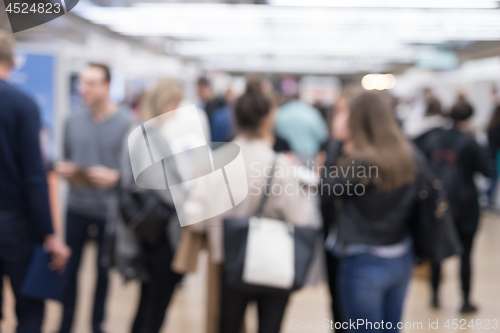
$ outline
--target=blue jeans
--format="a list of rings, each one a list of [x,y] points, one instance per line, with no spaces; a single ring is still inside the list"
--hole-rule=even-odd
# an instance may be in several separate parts
[[[338,280],[338,284],[343,322],[363,320],[365,325],[358,326],[356,330],[348,330],[355,333],[366,332],[398,332],[397,325],[401,319],[403,304],[411,274],[413,263],[413,254],[410,252],[398,258],[389,259],[377,257],[370,254],[364,254],[341,258]],[[384,321],[384,329],[377,325]],[[388,329],[389,324],[392,329]]]
[[[108,269],[101,264],[100,260],[103,246],[102,246],[105,223],[105,219],[93,218],[69,211],[68,210],[66,224],[66,242],[73,252],[67,267],[67,278],[63,303],[63,318],[60,330],[60,333],[70,333],[74,318],[77,292],[77,275],[84,246],[89,237],[88,232],[88,228],[92,225],[97,226],[99,231],[96,241],[99,248],[97,263],[97,269],[98,275],[95,293],[92,323],[92,329],[94,333],[102,333],[101,326],[104,318],[105,302],[108,285]]]
[[[15,312],[18,320],[17,333],[40,333],[44,314],[44,302],[42,301],[23,297],[20,293],[24,279],[30,264],[33,246],[26,223],[20,213],[11,211],[9,212],[0,212],[0,273],[8,275],[16,300]]]

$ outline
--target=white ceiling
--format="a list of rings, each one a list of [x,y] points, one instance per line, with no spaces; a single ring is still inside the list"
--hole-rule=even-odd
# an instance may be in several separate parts
[[[73,10],[80,16],[124,35],[165,37],[165,51],[185,57],[198,59],[204,68],[237,71],[306,72],[317,73],[346,73],[390,71],[392,64],[411,64],[423,56],[441,49],[455,46],[457,42],[500,40],[500,11],[497,1],[468,0],[270,0],[270,5],[229,4],[213,3],[150,3],[138,2],[128,7],[101,7],[83,1]]]

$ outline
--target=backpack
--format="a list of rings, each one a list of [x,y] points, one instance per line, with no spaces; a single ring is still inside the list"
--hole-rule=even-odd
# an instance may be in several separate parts
[[[451,213],[454,219],[459,218],[462,214],[462,208],[468,203],[469,193],[468,189],[464,187],[462,171],[459,165],[459,153],[469,141],[468,136],[464,135],[459,136],[458,140],[453,141],[449,140],[449,131],[440,129],[433,132],[427,143],[428,145],[426,149],[430,166],[436,177],[436,181],[441,182],[441,186],[445,191],[449,204]]]
[[[176,213],[175,208],[168,205],[160,199],[154,190],[143,189],[135,185],[122,192],[119,199],[119,209],[126,226],[132,230],[139,241],[153,247],[157,246],[166,236],[167,225],[170,220]]]
[[[416,152],[415,155],[418,168],[417,185],[418,189],[416,201],[410,220],[410,228],[414,244],[415,255],[420,260],[427,258],[434,262],[439,262],[446,258],[461,253],[462,249],[456,228],[448,202],[445,191],[440,185],[438,179],[425,158],[421,153]]]

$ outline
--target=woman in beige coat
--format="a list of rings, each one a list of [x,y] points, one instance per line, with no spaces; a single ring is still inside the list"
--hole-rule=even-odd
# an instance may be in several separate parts
[[[208,318],[209,332],[235,333],[242,324],[246,306],[249,301],[256,300],[259,310],[259,333],[278,332],[288,300],[288,295],[283,296],[245,293],[231,289],[225,282],[221,268],[224,262],[223,235],[223,219],[229,217],[249,217],[255,214],[262,197],[264,186],[272,165],[276,158],[276,166],[270,195],[264,209],[264,216],[272,218],[282,218],[300,226],[311,225],[315,216],[313,202],[309,200],[306,190],[300,187],[300,183],[295,177],[294,166],[286,155],[276,155],[272,148],[273,143],[268,140],[273,129],[275,113],[268,98],[264,96],[258,83],[250,83],[244,95],[238,99],[235,108],[235,119],[241,133],[232,141],[240,147],[246,171],[246,183],[240,186],[248,188],[248,194],[244,200],[226,212],[190,226],[190,231],[185,234],[173,267],[188,269],[189,263],[188,257],[194,258],[193,249],[201,247],[201,237],[206,236],[211,262],[209,270],[209,296],[210,300]],[[223,199],[218,200],[218,195],[227,192],[227,185],[208,181],[199,182],[193,190],[185,206],[187,219],[200,220],[199,215],[209,211],[218,211],[218,205],[224,205]],[[224,152],[224,147],[214,152],[214,161]],[[217,304],[220,309],[219,325],[217,323]],[[219,330],[214,327],[219,326]]]

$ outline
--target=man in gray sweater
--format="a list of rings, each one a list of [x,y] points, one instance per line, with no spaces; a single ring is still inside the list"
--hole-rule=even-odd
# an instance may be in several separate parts
[[[65,124],[64,153],[65,160],[56,164],[56,171],[64,178],[69,180],[70,186],[66,224],[66,239],[73,252],[68,268],[68,279],[65,291],[64,310],[60,333],[70,333],[75,311],[77,285],[77,274],[84,245],[90,236],[94,236],[99,247],[99,256],[97,262],[98,275],[95,294],[92,324],[93,333],[102,333],[101,324],[104,318],[104,311],[108,280],[107,268],[102,265],[100,259],[103,247],[103,236],[110,202],[117,193],[117,185],[119,178],[118,168],[123,144],[131,122],[130,114],[126,110],[122,110],[109,100],[110,74],[108,67],[98,64],[90,64],[80,74],[79,89],[87,109],[71,113]]]

